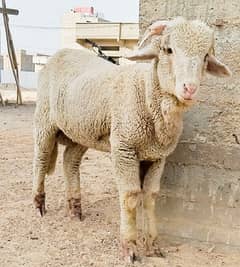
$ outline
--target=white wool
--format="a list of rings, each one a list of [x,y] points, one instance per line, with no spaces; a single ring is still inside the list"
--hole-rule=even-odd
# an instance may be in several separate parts
[[[34,120],[35,155],[34,162],[34,181],[33,190],[35,204],[42,214],[44,210],[44,180],[46,175],[54,170],[57,154],[58,142],[66,146],[63,163],[66,182],[66,191],[67,205],[71,215],[81,215],[79,169],[81,158],[87,149],[91,148],[102,151],[111,152],[113,166],[120,197],[121,219],[120,227],[122,248],[130,254],[134,252],[134,245],[137,237],[136,228],[136,207],[139,202],[141,192],[143,192],[143,200],[148,223],[146,234],[147,244],[150,248],[157,235],[154,208],[156,195],[158,191],[166,157],[174,151],[182,131],[183,113],[188,104],[178,100],[178,96],[175,91],[177,74],[181,79],[183,66],[181,60],[174,62],[171,58],[163,49],[163,45],[167,48],[178,49],[185,57],[193,62],[201,62],[199,68],[203,72],[204,57],[213,45],[213,33],[205,24],[196,21],[189,22],[179,18],[170,23],[163,35],[153,40],[150,51],[150,58],[155,58],[150,65],[145,63],[122,66],[117,66],[85,51],[66,49],[60,51],[53,56],[41,72],[39,79],[38,96]],[[144,183],[140,181],[142,161],[152,161],[144,173]],[[147,53],[148,48],[136,53],[135,58]],[[195,77],[200,80],[200,72]],[[196,67],[192,65],[189,72]],[[211,66],[214,70],[214,61]]]

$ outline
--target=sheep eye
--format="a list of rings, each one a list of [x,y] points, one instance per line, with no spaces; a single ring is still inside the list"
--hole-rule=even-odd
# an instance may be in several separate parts
[[[164,53],[168,54],[172,54],[173,52],[171,48],[163,48],[161,49],[165,52]]]
[[[208,55],[207,53],[204,58],[204,62],[206,62]]]

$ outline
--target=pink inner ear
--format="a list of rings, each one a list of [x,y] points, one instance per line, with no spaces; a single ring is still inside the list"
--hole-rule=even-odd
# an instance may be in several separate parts
[[[165,28],[166,26],[163,21],[158,21],[154,23],[149,27],[149,28],[152,35],[156,34],[159,35],[160,35]]]
[[[144,44],[147,39],[154,35],[160,35],[165,28],[166,26],[166,22],[162,21],[157,21],[155,22],[150,26],[149,27],[145,33],[142,40],[139,44],[139,48],[141,48],[143,44]]]

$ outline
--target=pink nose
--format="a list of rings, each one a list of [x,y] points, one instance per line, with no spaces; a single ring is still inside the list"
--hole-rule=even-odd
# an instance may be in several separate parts
[[[197,85],[196,85],[192,83],[186,83],[188,84],[184,84],[184,88],[185,94],[186,92],[190,94],[194,94],[195,93],[197,89]]]

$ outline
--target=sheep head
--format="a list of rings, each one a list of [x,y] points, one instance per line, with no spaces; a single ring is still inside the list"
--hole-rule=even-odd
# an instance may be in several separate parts
[[[175,95],[180,101],[186,104],[191,104],[197,95],[203,75],[206,72],[219,77],[226,77],[231,75],[231,73],[227,66],[218,60],[214,55],[214,39],[213,30],[211,29],[204,23],[199,21],[188,21],[182,18],[178,18],[171,21],[157,21],[148,28],[139,46],[138,50],[126,57],[131,60],[141,60],[158,59],[157,72],[161,88],[161,89]],[[151,38],[151,42],[147,45],[144,44]]]

